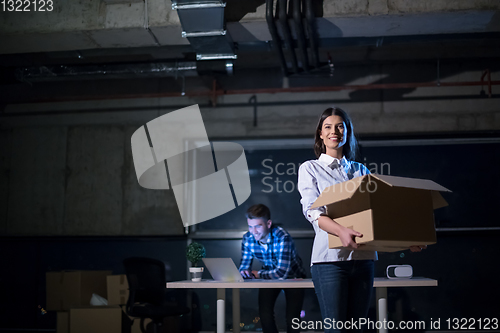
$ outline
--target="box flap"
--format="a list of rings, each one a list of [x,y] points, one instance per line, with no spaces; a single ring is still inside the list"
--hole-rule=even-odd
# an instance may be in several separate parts
[[[448,206],[448,204],[446,201],[438,191],[431,191],[432,202],[433,204],[433,209],[436,209]]]
[[[363,181],[368,175],[363,176],[355,178],[351,180],[335,184],[329,187],[325,188],[323,192],[319,196],[310,208],[315,208],[328,205],[329,204],[351,198],[358,189]]]
[[[373,177],[385,183],[390,186],[411,188],[428,190],[448,192],[452,192],[444,187],[430,180],[422,179],[411,178],[391,176],[386,175],[372,174]]]

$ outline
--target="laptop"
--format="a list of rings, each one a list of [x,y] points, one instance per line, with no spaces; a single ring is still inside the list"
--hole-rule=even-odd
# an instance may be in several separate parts
[[[231,258],[203,258],[202,260],[209,271],[212,277],[215,281],[234,282],[243,282],[244,280],[236,266]]]

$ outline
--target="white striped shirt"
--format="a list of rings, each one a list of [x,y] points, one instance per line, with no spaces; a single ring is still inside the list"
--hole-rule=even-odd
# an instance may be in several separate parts
[[[324,206],[313,209],[309,209],[323,190],[328,187],[335,184],[368,174],[371,172],[363,165],[357,162],[347,160],[345,157],[339,160],[323,153],[318,160],[313,160],[307,161],[300,166],[298,174],[298,189],[301,195],[301,202],[304,215],[312,224],[315,232],[315,236],[312,253],[311,264],[322,262],[356,260],[377,260],[377,253],[374,251],[367,251],[351,250],[346,248],[336,249],[329,249],[328,242],[328,233],[318,227],[318,218],[321,214],[327,212]],[[339,164],[332,169],[331,164]]]

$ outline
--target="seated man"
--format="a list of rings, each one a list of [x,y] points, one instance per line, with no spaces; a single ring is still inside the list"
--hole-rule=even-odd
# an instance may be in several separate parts
[[[292,238],[282,227],[272,227],[269,208],[261,204],[250,206],[246,214],[249,231],[242,238],[242,257],[239,271],[244,278],[279,279],[302,278],[306,276],[302,265],[302,261],[297,252]],[[277,298],[282,289],[273,289],[261,288],[259,292],[259,311],[263,333],[278,333],[274,315],[274,306]],[[286,312],[287,332],[295,332],[292,328],[292,318],[299,318],[304,296],[304,290],[299,288],[284,288],[286,300]],[[251,270],[253,257],[261,262],[263,267],[260,271]]]

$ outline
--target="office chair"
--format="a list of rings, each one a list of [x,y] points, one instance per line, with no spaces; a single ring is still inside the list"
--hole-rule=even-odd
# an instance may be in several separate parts
[[[178,316],[189,313],[189,309],[167,301],[167,295],[165,271],[165,267],[164,263],[156,259],[144,258],[128,258],[123,261],[129,286],[129,296],[126,308],[126,312],[129,316],[141,318],[140,327],[142,333],[146,333],[146,329],[144,326],[144,321],[147,317],[152,319],[154,333],[160,333],[164,318],[170,316]]]

